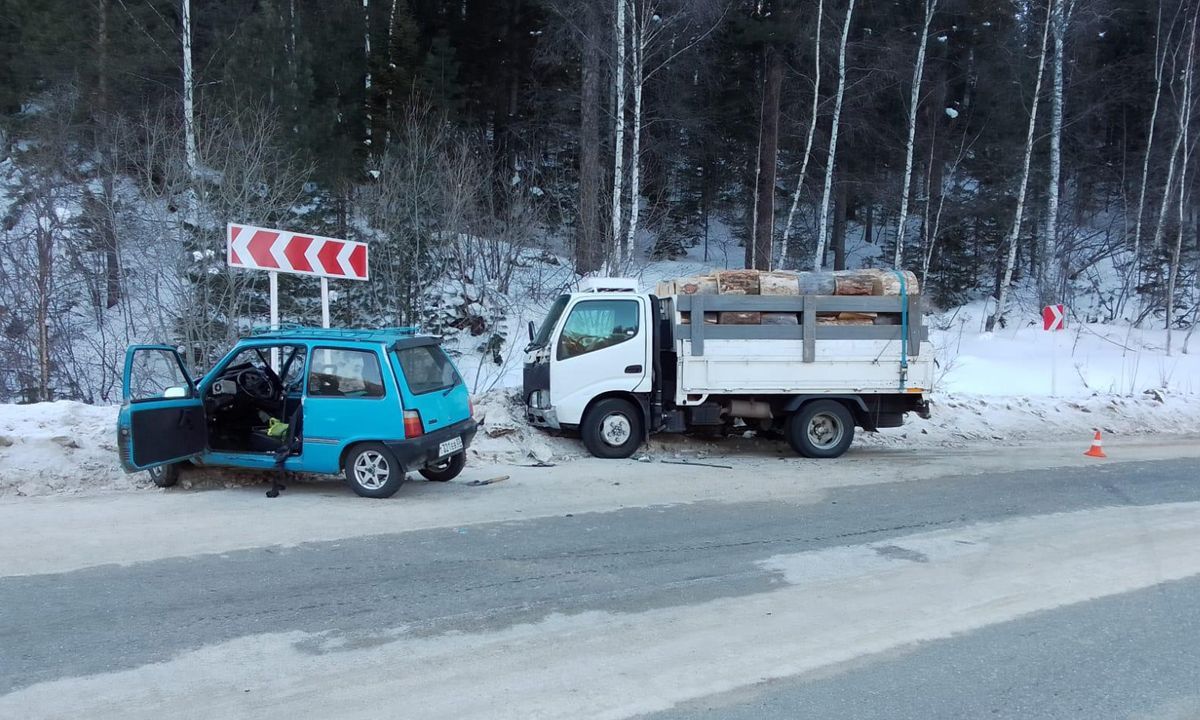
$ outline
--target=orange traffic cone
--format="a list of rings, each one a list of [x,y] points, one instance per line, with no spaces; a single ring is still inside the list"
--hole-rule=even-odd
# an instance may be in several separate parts
[[[1107,457],[1102,448],[1102,442],[1100,430],[1096,430],[1091,446],[1083,455],[1090,457],[1103,458]]]

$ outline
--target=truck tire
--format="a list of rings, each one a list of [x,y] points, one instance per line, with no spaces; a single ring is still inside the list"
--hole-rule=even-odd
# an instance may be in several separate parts
[[[789,418],[786,430],[788,440],[793,449],[801,455],[810,458],[835,458],[841,456],[849,447],[853,440],[855,428],[853,416],[843,403],[833,400],[817,400],[805,404]]]
[[[378,443],[361,443],[354,446],[347,452],[343,461],[343,471],[347,482],[353,491],[360,496],[369,498],[382,499],[390,497],[396,492],[406,479],[405,472],[387,447]]]
[[[610,459],[628,458],[633,455],[641,443],[643,433],[641,413],[634,404],[621,398],[607,398],[597,403],[587,412],[580,427],[581,435],[585,445],[591,454],[596,457]]]
[[[419,470],[420,474],[430,481],[441,482],[446,482],[458,476],[465,466],[465,452],[461,452],[445,459],[439,464],[432,464]]]

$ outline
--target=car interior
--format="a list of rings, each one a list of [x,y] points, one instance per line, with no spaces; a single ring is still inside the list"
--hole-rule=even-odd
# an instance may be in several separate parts
[[[305,347],[300,344],[246,348],[230,359],[206,392],[204,399],[208,428],[209,446],[215,450],[245,452],[277,452],[286,445],[291,444],[290,454],[299,454],[302,425],[301,399],[307,359]],[[271,350],[278,350],[280,357],[279,373],[271,367]]]

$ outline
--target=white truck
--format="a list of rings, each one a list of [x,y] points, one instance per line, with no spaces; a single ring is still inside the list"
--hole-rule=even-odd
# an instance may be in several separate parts
[[[744,425],[752,430],[783,432],[794,450],[806,457],[833,458],[847,451],[857,426],[869,431],[901,425],[907,411],[929,417],[928,393],[934,378],[934,353],[921,319],[920,295],[876,296],[798,295],[791,296],[678,294],[662,297],[638,291],[633,280],[592,279],[577,292],[558,296],[538,330],[530,321],[523,387],[528,422],[536,426],[579,433],[591,454],[605,458],[629,458],[651,433],[728,429]],[[796,314],[792,324],[709,324],[702,319],[721,312]],[[867,313],[879,319],[870,324],[841,325],[818,322],[843,313]]]

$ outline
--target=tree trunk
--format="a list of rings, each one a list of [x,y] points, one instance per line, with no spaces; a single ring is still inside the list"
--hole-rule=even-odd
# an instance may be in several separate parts
[[[814,52],[813,90],[810,112],[810,121],[806,137],[801,166],[784,229],[782,243],[783,258],[781,262],[781,267],[789,269],[798,265],[799,248],[792,245],[791,234],[793,219],[799,204],[802,189],[811,155],[818,115],[821,64],[820,59],[820,45],[823,14],[823,0],[818,0]]]
[[[373,126],[374,120],[372,110],[372,83],[371,60],[371,45],[370,41],[371,29],[369,0],[362,0],[363,18],[363,43],[365,68],[364,79],[364,99],[365,123],[364,144],[370,154],[373,149]]]
[[[1035,84],[1035,90],[1032,100],[1026,140],[1021,179],[1018,187],[1017,200],[1013,221],[1008,236],[1008,254],[998,292],[996,309],[986,324],[986,331],[991,332],[1002,317],[1008,288],[1011,283],[1017,254],[1018,241],[1028,184],[1036,123],[1038,103],[1046,61],[1046,50],[1051,20],[1049,14],[1044,26],[1039,55],[1039,61]],[[1053,6],[1062,0],[1050,0],[1051,6],[1049,13],[1053,14]]]
[[[1156,20],[1154,77],[1155,89],[1151,115],[1147,131],[1147,140],[1145,153],[1143,159],[1136,214],[1132,259],[1130,268],[1126,274],[1126,289],[1122,294],[1120,305],[1124,303],[1126,296],[1131,292],[1139,296],[1140,276],[1141,237],[1143,226],[1143,219],[1151,158],[1155,136],[1155,132],[1161,97],[1163,75],[1166,63],[1166,53],[1161,34],[1162,28],[1162,5],[1160,1]],[[1172,20],[1172,27],[1168,34],[1168,39],[1174,28],[1174,20]]]
[[[642,102],[644,79],[643,56],[646,46],[645,17],[635,8],[633,14],[632,50],[633,132],[630,165],[630,205],[629,220],[625,244],[626,249],[625,262],[631,265],[634,255],[639,212],[640,192],[640,172],[641,162],[640,153],[642,122]]]
[[[836,183],[836,193],[834,209],[833,232],[831,242],[834,255],[834,270],[846,270],[846,231],[848,206],[848,183],[843,179],[839,179]]]
[[[1047,220],[1040,250],[1039,304],[1046,305],[1056,302],[1062,275],[1060,271],[1061,260],[1059,256],[1057,238],[1061,175],[1061,147],[1063,112],[1065,42],[1067,21],[1064,6],[1065,0],[1059,0],[1051,5],[1051,24],[1054,37],[1054,72],[1052,94],[1049,167],[1049,174],[1047,190]]]
[[[818,215],[818,238],[813,261],[813,270],[820,270],[823,266],[826,247],[829,206],[836,155],[839,125],[845,86],[846,68],[846,52],[855,0],[849,0],[843,25],[839,49],[838,78],[827,159],[821,205]]]
[[[623,203],[625,110],[626,20],[626,5],[629,0],[615,0],[614,33],[616,48],[614,60],[613,110],[614,132],[613,155],[613,176],[611,202],[611,221],[610,252],[615,266],[623,256],[621,245],[623,218]]]
[[[576,225],[575,270],[581,275],[601,269],[604,259],[601,226],[600,204],[601,200],[600,125],[600,68],[601,58],[598,40],[601,30],[599,12],[591,2],[583,3],[585,30],[582,49],[579,155],[579,212]]]
[[[1172,353],[1172,328],[1174,317],[1174,297],[1179,270],[1179,264],[1184,232],[1188,193],[1187,176],[1191,153],[1191,144],[1188,142],[1192,109],[1192,97],[1197,21],[1200,17],[1200,10],[1193,9],[1193,15],[1185,69],[1183,80],[1183,91],[1179,114],[1179,133],[1182,138],[1182,156],[1180,166],[1180,174],[1176,239],[1170,255],[1165,306],[1166,353],[1169,357]]]
[[[769,271],[773,257],[772,249],[774,214],[774,204],[777,158],[779,113],[783,66],[781,55],[775,48],[768,48],[766,55],[766,66],[759,152],[759,171],[757,180],[755,221],[756,225],[752,243],[748,248],[747,267]]]
[[[196,178],[197,164],[197,146],[194,113],[194,92],[192,50],[191,0],[182,0],[182,33],[183,75],[183,102],[185,145],[185,160],[189,177],[193,182]]]
[[[910,93],[910,104],[908,118],[905,165],[897,227],[895,252],[893,266],[897,269],[901,267],[906,230],[913,164],[916,125],[929,31],[931,22],[938,0],[925,0],[925,15]]]

